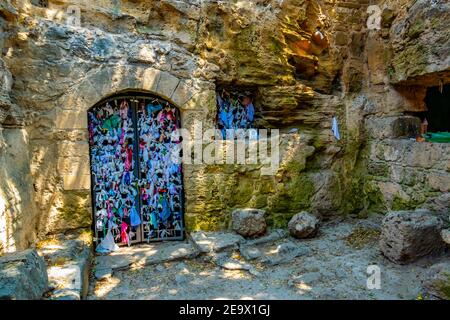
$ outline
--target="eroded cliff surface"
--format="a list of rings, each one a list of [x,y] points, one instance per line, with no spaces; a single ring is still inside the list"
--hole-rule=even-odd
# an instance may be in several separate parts
[[[392,193],[408,194],[401,182],[391,186],[382,172],[394,170],[370,150],[384,147],[388,143],[379,137],[390,118],[411,110],[421,110],[426,86],[448,81],[448,29],[445,25],[449,5],[438,1],[436,7],[427,6],[424,1],[380,1],[382,30],[367,30],[369,1],[263,0],[248,1],[152,0],[93,1],[81,0],[13,0],[1,5],[0,26],[0,47],[3,53],[0,62],[0,122],[3,129],[3,145],[10,145],[15,153],[0,146],[0,161],[4,162],[0,192],[0,217],[5,229],[12,229],[8,211],[26,228],[13,234],[52,233],[89,226],[91,222],[89,162],[86,110],[106,96],[125,89],[150,90],[180,103],[183,127],[191,128],[194,120],[202,120],[204,128],[213,127],[216,114],[215,92],[219,89],[248,90],[254,93],[258,128],[281,128],[281,167],[274,176],[262,176],[254,166],[185,165],[186,220],[189,229],[226,229],[231,210],[238,207],[253,207],[267,209],[269,222],[274,226],[284,226],[292,215],[305,209],[325,217],[338,214],[366,214],[372,211],[383,211],[393,206]],[[336,141],[331,130],[331,119],[337,117],[342,139]],[[13,206],[18,197],[10,195],[13,184],[21,196],[22,206]],[[7,236],[1,239],[6,249],[20,241]],[[432,189],[425,197],[425,202],[444,195]],[[439,168],[437,172],[445,184],[449,172]],[[437,82],[436,74],[445,75]],[[19,163],[14,160],[19,149]]]

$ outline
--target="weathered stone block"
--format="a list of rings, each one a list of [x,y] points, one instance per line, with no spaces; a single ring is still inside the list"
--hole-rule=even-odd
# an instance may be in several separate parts
[[[88,127],[87,122],[87,116],[86,112],[82,111],[61,110],[57,112],[56,125],[56,129],[83,129]]]
[[[428,272],[426,277],[423,282],[423,286],[427,291],[430,294],[441,299],[450,300],[450,262],[443,262],[431,266]]]
[[[254,237],[263,235],[266,231],[266,227],[267,227],[265,219],[265,211],[257,209],[237,209],[232,212],[232,229],[242,236],[247,237]]]
[[[58,160],[58,170],[61,174],[68,175],[89,175],[90,173],[89,160],[89,156],[84,156],[80,157],[60,157]]]
[[[303,211],[303,212],[296,214],[292,218],[289,222],[288,227],[290,233],[293,237],[301,239],[304,238],[309,238],[314,237],[317,233],[319,229],[319,221],[316,217],[312,215],[307,212]]]
[[[89,187],[84,190],[65,191],[59,194],[55,201],[54,206],[50,211],[47,222],[42,228],[45,229],[45,233],[54,233],[63,232],[67,230],[90,227],[92,219],[92,213],[90,191]]]
[[[204,232],[200,231],[191,233],[192,240],[199,248],[201,252],[206,253],[215,252],[219,252],[228,249],[236,248],[238,244],[244,240],[241,236],[233,233],[211,232]]]
[[[71,239],[61,235],[54,239],[44,240],[39,245],[39,252],[44,258],[48,266],[47,273],[48,271],[49,286],[55,290],[51,292],[50,299],[55,300],[79,300],[85,298],[87,294],[92,253],[91,242],[87,242],[79,239]]]
[[[89,145],[87,141],[81,141],[73,142],[65,141],[58,144],[58,152],[60,156],[69,157],[89,157]]]
[[[440,172],[436,173],[431,171],[428,175],[428,184],[433,190],[437,190],[441,192],[446,192],[450,191],[450,173],[446,172]]]
[[[119,252],[114,252],[108,255],[101,255],[96,258],[96,270],[102,270],[103,274],[117,270],[129,268],[131,266],[145,266],[186,259],[191,259],[197,257],[200,252],[192,243],[176,242],[178,243],[163,242],[140,247],[136,246],[127,248],[121,248]]]
[[[160,77],[161,71],[151,68],[147,68],[142,74],[142,89],[147,90],[151,92],[157,92],[157,87]]]
[[[432,168],[439,169],[443,169],[445,165],[442,160],[444,160],[450,149],[450,147],[445,144],[419,143],[405,139],[386,139],[381,143],[377,143],[372,146],[372,157],[375,157],[381,160],[402,163],[403,166],[418,167],[427,169]]]
[[[36,250],[30,249],[24,251],[11,253],[10,253],[0,257],[0,299],[17,300],[33,300],[40,299],[47,289],[48,287],[48,280],[46,267],[44,259],[37,254]]]
[[[402,264],[409,263],[428,255],[439,253],[445,248],[445,244],[442,240],[440,233],[443,226],[442,220],[428,211],[422,210],[416,211],[403,211],[391,212],[387,214],[382,223],[382,230],[379,243],[382,253],[389,259],[394,262]]]
[[[254,246],[244,245],[242,246],[241,244],[240,249],[240,253],[243,258],[247,260],[252,260],[257,259],[261,257],[262,253],[258,248]]]
[[[305,255],[309,253],[309,248],[300,246],[293,242],[288,240],[288,241],[284,242],[280,244],[273,250],[272,250],[270,254],[266,254],[261,260],[261,264],[262,263],[269,266],[275,266],[281,264],[289,263],[297,257]]]
[[[409,137],[417,135],[419,132],[421,123],[419,118],[410,116],[401,116],[399,117],[377,118],[371,118],[366,120],[366,127],[369,134],[372,138],[382,139],[389,138]]]
[[[195,93],[193,88],[183,81],[180,81],[180,82],[176,89],[173,93],[171,97],[172,101],[178,106],[181,108],[183,108],[187,102],[191,99],[194,93]]]
[[[164,97],[168,98],[172,97],[172,96],[180,81],[178,78],[166,72],[161,72],[157,87],[156,92]]]

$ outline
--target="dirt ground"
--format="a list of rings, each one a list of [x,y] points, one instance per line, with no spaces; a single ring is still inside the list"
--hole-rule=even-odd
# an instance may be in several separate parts
[[[305,240],[299,240],[287,237],[257,246],[265,256],[277,251],[279,245],[285,243],[294,244],[303,252],[296,257],[285,259],[280,262],[270,265],[262,263],[262,258],[245,262],[238,250],[232,250],[222,254],[251,267],[254,272],[246,270],[228,270],[214,262],[208,254],[202,254],[195,258],[161,263],[127,269],[114,271],[110,277],[97,281],[92,274],[88,299],[266,299],[302,300],[306,299],[424,299],[428,298],[423,292],[421,282],[429,266],[450,257],[430,258],[424,259],[412,264],[403,266],[392,263],[382,256],[378,247],[380,216],[365,220],[354,220],[332,221],[323,224],[316,238]],[[372,273],[368,274],[368,267],[374,265],[380,268],[380,289],[368,289],[367,282]]]

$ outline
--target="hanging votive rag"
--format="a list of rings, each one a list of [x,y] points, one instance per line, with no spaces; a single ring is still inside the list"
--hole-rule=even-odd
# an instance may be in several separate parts
[[[130,219],[130,223],[132,227],[136,227],[140,225],[141,224],[141,220],[139,215],[136,210],[134,206],[131,208]]]
[[[113,252],[118,250],[119,248],[115,242],[111,231],[111,228],[109,228],[106,236],[105,236],[97,247],[96,250],[96,252],[101,253],[108,253]]]
[[[337,140],[340,140],[340,134],[338,124],[336,117],[333,117],[332,122],[332,130],[334,135]]]

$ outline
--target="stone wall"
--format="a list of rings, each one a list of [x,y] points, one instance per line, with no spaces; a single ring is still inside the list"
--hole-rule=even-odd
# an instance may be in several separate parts
[[[4,53],[0,57],[0,252],[25,249],[36,240],[36,229],[38,213],[35,207],[34,200],[33,182],[30,172],[30,165],[31,155],[29,147],[30,138],[24,124],[24,116],[20,107],[16,105],[11,97],[13,82],[13,76],[3,58],[7,51],[5,44],[9,36],[14,33],[13,26],[18,14],[15,8],[9,4],[2,2],[0,6],[0,52]]]
[[[382,9],[382,30],[369,32],[367,40],[368,72],[369,89],[365,94],[371,106],[365,117],[365,127],[368,134],[368,176],[366,188],[374,191],[373,208],[381,212],[391,209],[398,210],[403,209],[426,208],[445,213],[450,210],[450,177],[449,144],[422,142],[416,142],[414,136],[419,133],[421,120],[416,116],[416,112],[426,111],[425,96],[427,87],[443,85],[450,82],[449,33],[447,22],[450,14],[450,4],[445,1],[418,1],[380,1],[379,5]]]
[[[366,214],[386,207],[383,182],[392,178],[371,172],[368,180],[368,168],[384,165],[390,168],[399,163],[375,157],[375,151],[392,143],[391,124],[415,122],[404,115],[404,111],[421,110],[424,91],[399,87],[401,81],[447,68],[438,57],[430,70],[427,66],[416,72],[405,65],[408,59],[390,59],[395,52],[401,52],[411,44],[396,32],[409,1],[387,1],[389,8],[383,11],[383,31],[368,31],[366,27],[368,1],[270,0],[241,1],[187,0],[127,0],[117,1],[49,0],[47,6],[36,5],[28,0],[10,0],[1,5],[0,26],[9,30],[0,36],[0,46],[3,52],[0,62],[0,74],[13,75],[5,78],[14,80],[5,92],[9,107],[1,107],[10,113],[7,138],[11,151],[0,146],[0,159],[3,163],[0,186],[0,239],[7,250],[29,245],[35,235],[61,232],[89,226],[91,217],[87,127],[87,110],[105,97],[129,90],[153,93],[172,102],[181,110],[182,126],[191,130],[195,120],[201,120],[204,129],[213,127],[216,114],[215,92],[218,87],[253,91],[255,98],[257,125],[261,128],[279,128],[283,136],[280,143],[281,167],[274,176],[261,176],[258,165],[184,165],[187,229],[222,229],[228,227],[229,213],[235,208],[248,206],[266,209],[271,226],[284,226],[292,215],[304,209],[325,217],[341,214]],[[80,9],[81,26],[68,25],[71,5]],[[331,118],[337,116],[342,139],[338,142],[331,133]],[[24,228],[3,227],[8,223],[7,212]],[[441,171],[442,163],[432,168],[448,176],[448,169]],[[371,129],[371,125],[378,129],[377,121],[381,121],[383,130]],[[442,29],[443,20],[437,19],[435,25]],[[436,41],[444,41],[445,35],[439,33]],[[325,38],[315,35],[318,26]],[[17,163],[13,157],[18,151],[21,156]],[[419,39],[425,41],[426,34],[419,33]],[[392,70],[386,61],[395,63]],[[399,136],[402,128],[394,130]]]

